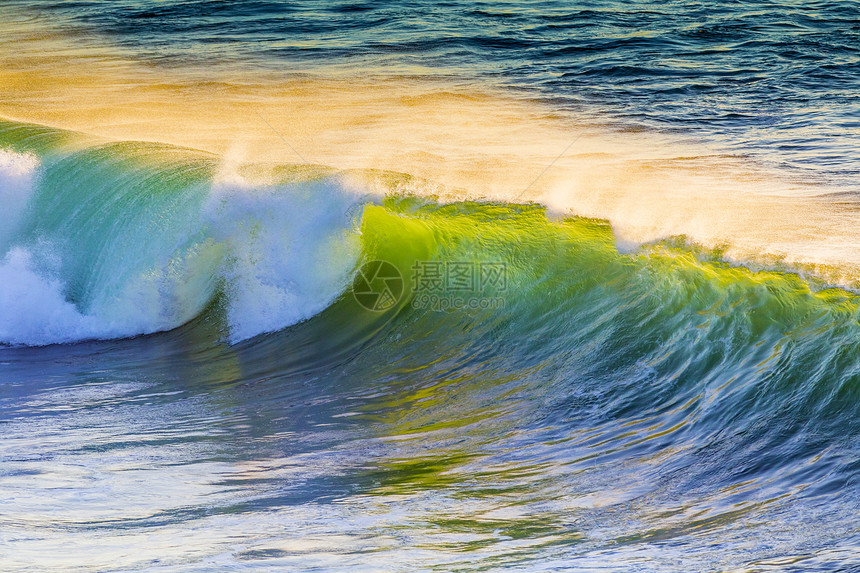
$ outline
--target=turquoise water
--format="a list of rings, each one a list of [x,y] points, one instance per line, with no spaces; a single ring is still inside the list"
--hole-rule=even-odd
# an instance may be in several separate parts
[[[222,155],[163,142],[105,138],[16,119],[0,119],[0,496],[0,570],[203,571],[228,569],[310,571],[835,571],[860,569],[860,495],[860,300],[857,296],[857,40],[860,10],[855,3],[580,3],[437,3],[121,2],[9,3],[9,22],[49,22],[81,41],[71,52],[120,55],[152,69],[202,79],[260,73],[415,78],[471,89],[499,89],[563,118],[574,115],[618,138],[644,133],[681,147],[707,144],[720,163],[692,164],[711,179],[677,190],[679,200],[662,211],[639,211],[651,196],[636,178],[624,193],[638,221],[693,207],[694,221],[667,222],[651,240],[631,240],[624,200],[597,218],[583,193],[564,203],[441,194],[434,183],[403,170],[246,160],[228,170]],[[727,161],[773,178],[768,187],[741,177],[744,192],[766,202],[752,220],[710,244],[696,217],[717,222],[741,217],[749,196],[705,193],[736,182],[724,174]],[[526,158],[526,136],[519,132],[507,149]],[[731,240],[761,242],[740,259]],[[648,159],[647,168],[658,170],[685,158]],[[0,116],[22,110],[0,99]],[[461,130],[478,130],[463,116]]]

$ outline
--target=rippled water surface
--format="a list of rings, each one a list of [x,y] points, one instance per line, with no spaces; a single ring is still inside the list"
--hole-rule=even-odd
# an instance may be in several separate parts
[[[249,71],[263,69],[293,72],[335,69],[359,75],[362,71],[451,77],[466,83],[492,83],[524,90],[563,109],[585,109],[604,120],[677,132],[692,139],[717,139],[735,153],[759,155],[785,168],[798,169],[856,187],[860,158],[858,91],[860,87],[860,9],[856,2],[685,2],[445,2],[252,2],[122,0],[115,2],[10,2],[30,8],[23,16],[105,37],[135,57],[163,66],[203,65]]]

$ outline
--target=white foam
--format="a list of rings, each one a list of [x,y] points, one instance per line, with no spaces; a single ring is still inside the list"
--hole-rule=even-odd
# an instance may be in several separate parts
[[[0,208],[2,212],[0,219],[0,254],[5,253],[9,246],[9,242],[14,236],[20,225],[33,191],[36,173],[39,163],[38,159],[32,155],[22,154],[0,149]]]
[[[0,264],[0,341],[13,344],[38,345],[79,340],[108,334],[95,318],[82,315],[75,306],[66,300],[63,294],[63,285],[61,281],[44,275],[35,269],[30,251],[16,246],[10,250]]]
[[[46,243],[34,248],[12,247],[0,264],[0,343],[35,346],[95,339],[121,338],[164,331],[179,327],[199,314],[212,298],[218,278],[216,273],[220,267],[220,249],[209,242],[176,256],[165,268],[143,269],[126,282],[119,296],[96,299],[85,312],[66,298],[67,285],[59,273],[60,261],[45,265],[52,256]]]
[[[290,185],[255,187],[233,176],[223,178],[214,186],[208,211],[213,237],[227,247],[228,315],[231,341],[235,342],[263,333],[276,331],[311,317],[329,306],[346,288],[361,251],[352,216],[358,197],[332,180]]]

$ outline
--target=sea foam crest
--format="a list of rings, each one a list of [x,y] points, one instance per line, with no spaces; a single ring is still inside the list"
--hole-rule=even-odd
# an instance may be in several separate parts
[[[288,185],[254,186],[234,175],[222,175],[213,187],[206,210],[212,238],[224,246],[227,254],[223,271],[227,286],[227,312],[231,341],[235,342],[263,333],[276,331],[311,317],[329,306],[346,288],[360,254],[360,245],[353,215],[360,198],[332,179]]]
[[[8,244],[18,229],[25,211],[33,192],[39,160],[33,156],[0,149],[0,204],[3,212],[0,218],[0,251],[5,252],[8,248]]]

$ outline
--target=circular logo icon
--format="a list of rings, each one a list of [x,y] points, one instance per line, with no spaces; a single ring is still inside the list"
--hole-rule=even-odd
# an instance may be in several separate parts
[[[395,306],[404,293],[404,281],[398,268],[389,262],[381,260],[373,260],[362,265],[354,279],[352,292],[355,299],[363,308],[373,311],[382,312]]]

